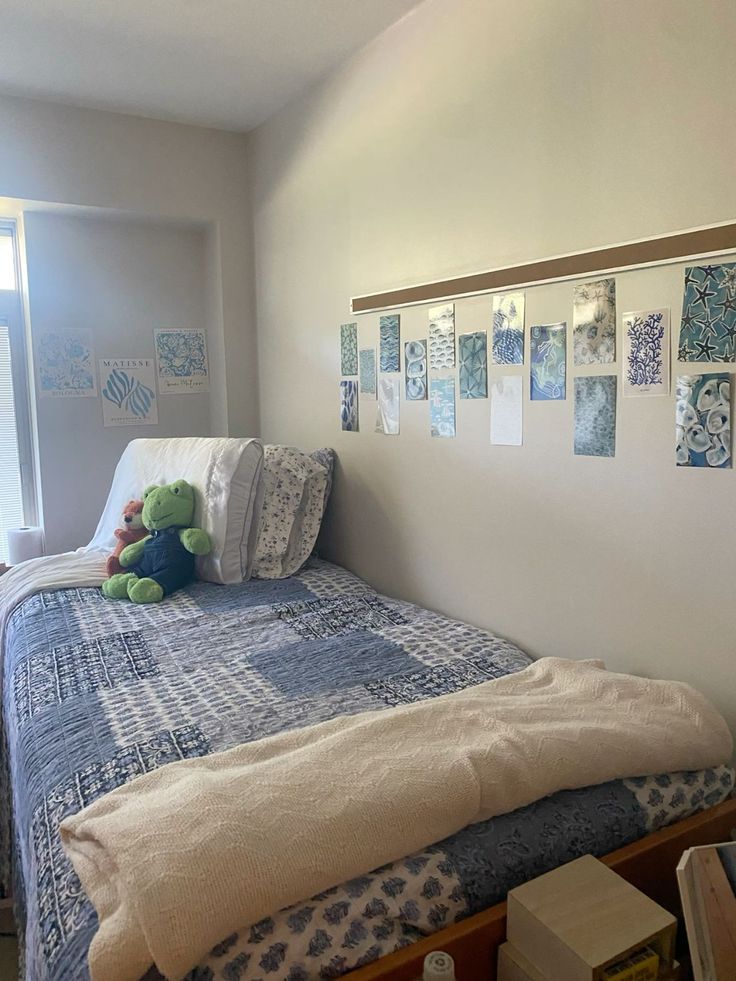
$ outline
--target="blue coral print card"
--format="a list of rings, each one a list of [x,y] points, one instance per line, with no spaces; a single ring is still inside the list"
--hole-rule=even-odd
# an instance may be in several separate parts
[[[197,329],[159,329],[154,331],[159,394],[199,393],[209,391],[208,362],[205,331]]]
[[[623,343],[624,355],[623,396],[651,396],[668,395],[670,390],[670,330],[668,309],[629,312],[623,315]]]
[[[676,384],[676,466],[682,467],[732,468],[730,415],[731,407],[731,376],[727,373],[709,373],[703,374],[678,376]]]

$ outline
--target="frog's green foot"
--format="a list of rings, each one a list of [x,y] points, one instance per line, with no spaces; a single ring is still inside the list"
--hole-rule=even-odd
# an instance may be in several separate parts
[[[128,598],[129,592],[129,586],[138,581],[138,577],[133,573],[118,573],[111,577],[102,584],[102,592],[105,597],[111,599],[124,599]]]
[[[163,588],[154,580],[150,578],[142,578],[128,584],[127,595],[132,602],[140,604],[155,603],[160,602],[164,595]]]

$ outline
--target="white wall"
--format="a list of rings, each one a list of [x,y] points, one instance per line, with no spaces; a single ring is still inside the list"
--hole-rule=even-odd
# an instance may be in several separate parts
[[[237,435],[258,434],[257,363],[252,290],[252,235],[245,178],[245,139],[237,134],[31,100],[0,96],[0,196],[30,201],[115,210],[141,216],[196,220],[207,223],[207,308],[213,388],[212,407],[215,432]]]
[[[154,357],[153,329],[157,327],[202,327],[206,322],[206,289],[205,234],[202,228],[32,212],[24,215],[32,339],[44,330],[74,327],[91,329],[97,358]],[[36,399],[42,505],[47,549],[50,554],[78,547],[90,541],[105,502],[115,466],[130,438],[210,435],[210,394],[158,395],[159,425],[104,428],[100,393],[96,398]]]
[[[572,456],[572,403],[526,406],[525,445],[520,451],[488,446],[486,403],[460,405],[457,440],[430,440],[426,405],[402,405],[402,435],[392,439],[373,434],[374,403],[362,403],[363,432],[341,433],[338,420],[339,324],[349,319],[349,296],[736,218],[736,128],[730,125],[736,68],[732,53],[732,0],[563,0],[427,0],[417,11],[248,138],[254,221],[262,420],[265,438],[307,446],[334,445],[341,460],[328,539],[328,554],[388,591],[509,635],[533,654],[605,658],[610,667],[689,680],[708,691],[736,728],[733,601],[736,559],[733,525],[734,473],[675,470],[672,399],[621,403],[616,459],[612,461]],[[670,303],[676,330],[682,270],[674,267],[620,278],[619,310]],[[529,293],[529,323],[571,318],[570,285]],[[458,306],[458,330],[490,326],[487,298]],[[404,338],[426,336],[426,312],[418,309],[403,313]],[[377,334],[377,317],[359,317],[361,344]]]

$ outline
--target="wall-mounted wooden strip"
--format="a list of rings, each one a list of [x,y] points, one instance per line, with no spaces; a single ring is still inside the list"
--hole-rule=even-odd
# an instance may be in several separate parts
[[[351,304],[353,314],[424,303],[460,296],[477,294],[565,279],[580,278],[596,273],[617,271],[643,266],[736,251],[736,222],[713,227],[672,234],[667,236],[558,257],[471,275],[353,298]]]

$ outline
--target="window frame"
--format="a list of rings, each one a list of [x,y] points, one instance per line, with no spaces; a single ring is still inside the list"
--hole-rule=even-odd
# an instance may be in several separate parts
[[[12,290],[0,290],[0,317],[8,323],[11,359],[11,367],[18,449],[24,525],[35,525],[39,524],[39,511],[36,487],[35,448],[32,424],[31,391],[28,368],[29,360],[27,348],[24,312],[21,288],[22,277],[17,222],[12,219],[0,218],[0,234],[9,235],[13,243],[16,288]]]

